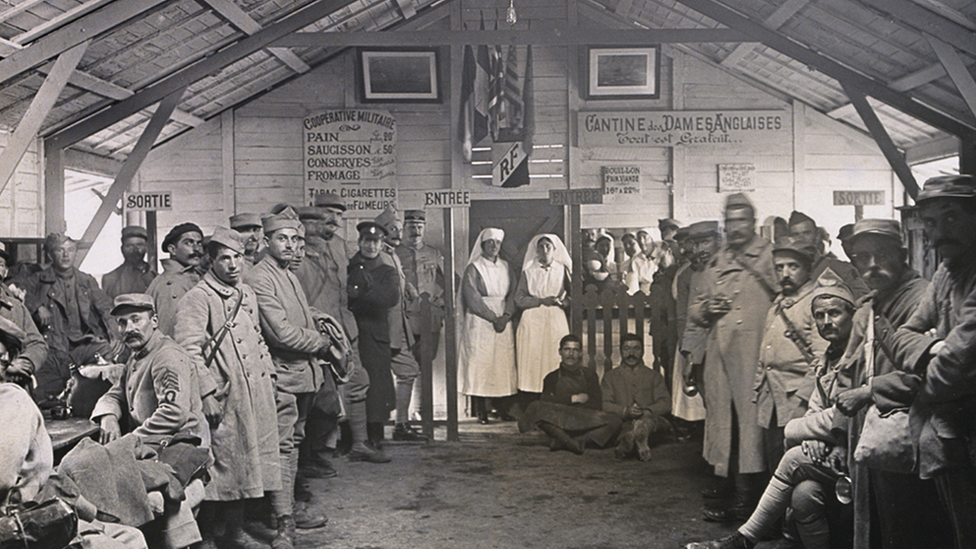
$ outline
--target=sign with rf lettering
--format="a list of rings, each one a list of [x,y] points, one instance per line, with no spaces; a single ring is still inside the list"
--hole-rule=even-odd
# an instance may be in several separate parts
[[[172,210],[172,191],[155,191],[153,192],[128,192],[124,194],[123,204],[125,212]]]
[[[313,204],[315,194],[331,191],[340,195],[347,204],[349,217],[358,218],[373,217],[388,207],[397,207],[396,163],[397,128],[396,119],[385,110],[343,109],[323,112],[304,118],[302,127],[304,159],[305,204]]]
[[[502,156],[500,160],[493,165],[492,174],[492,184],[495,186],[509,186],[505,184],[515,172],[522,162],[526,161],[527,155],[523,149],[521,142],[514,142]]]

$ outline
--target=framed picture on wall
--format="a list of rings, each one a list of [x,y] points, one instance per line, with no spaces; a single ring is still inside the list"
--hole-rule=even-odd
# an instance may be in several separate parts
[[[365,103],[427,102],[441,102],[441,88],[439,80],[438,50],[434,48],[357,48],[358,59],[357,68],[360,96],[361,101]]]
[[[659,98],[660,74],[660,45],[637,47],[614,47],[586,46],[582,72],[585,80],[581,86],[585,99],[655,99]]]

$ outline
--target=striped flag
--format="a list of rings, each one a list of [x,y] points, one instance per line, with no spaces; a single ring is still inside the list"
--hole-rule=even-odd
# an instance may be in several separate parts
[[[520,109],[521,113],[518,125],[507,129],[505,133],[512,145],[493,147],[493,155],[496,159],[493,169],[492,183],[497,186],[508,188],[523,186],[530,184],[529,167],[529,159],[532,154],[534,130],[534,105],[532,73],[532,50],[529,44],[526,53],[525,75],[517,102],[512,102],[511,106]]]
[[[489,115],[490,132],[493,140],[498,141],[501,119],[503,115],[505,102],[503,94],[504,76],[504,61],[501,46],[495,45],[490,48],[488,53],[489,57],[489,101],[488,105]]]
[[[488,135],[488,69],[489,63],[487,46],[478,46],[477,57],[472,45],[465,45],[462,70],[461,109],[459,136],[462,142],[464,158],[470,162],[472,158],[472,148]],[[481,29],[484,30],[484,21],[482,16]]]
[[[521,126],[523,110],[522,97],[522,90],[519,82],[517,49],[515,45],[510,45],[508,49],[507,57],[504,69],[504,76],[503,95],[505,102],[506,110],[503,122],[505,127],[510,128],[518,128]]]

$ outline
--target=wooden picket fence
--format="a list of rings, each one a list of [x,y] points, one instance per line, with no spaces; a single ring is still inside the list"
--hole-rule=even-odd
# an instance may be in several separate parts
[[[650,348],[650,339],[647,335],[651,314],[650,297],[641,291],[629,296],[624,289],[610,289],[599,291],[590,285],[580,298],[573,300],[572,306],[581,308],[583,347],[588,366],[595,369],[600,373],[605,372],[613,367],[615,354],[619,346],[619,339],[622,334],[629,332],[643,335],[645,340],[645,348]]]

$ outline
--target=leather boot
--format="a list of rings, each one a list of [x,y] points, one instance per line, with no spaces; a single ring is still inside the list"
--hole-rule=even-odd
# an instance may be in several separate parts
[[[737,531],[731,535],[720,539],[703,542],[696,542],[685,545],[685,549],[753,549],[756,545],[751,542],[742,534]]]
[[[222,549],[267,549],[268,545],[256,539],[244,530],[244,508],[243,501],[236,501],[232,502],[227,502],[224,506],[224,517],[226,524],[226,533],[221,544]]]
[[[759,493],[757,483],[763,477],[762,473],[751,474],[735,473],[735,494],[731,507],[723,509],[703,509],[703,519],[710,522],[742,522],[748,520],[757,503]]]
[[[277,534],[275,538],[271,543],[271,549],[294,549],[295,529],[295,522],[291,515],[277,516]]]
[[[393,434],[393,440],[396,441],[419,442],[428,442],[428,437],[420,432],[416,430],[406,423],[398,423],[395,427]]]
[[[576,440],[569,436],[566,431],[555,425],[547,422],[541,421],[538,426],[544,432],[555,442],[560,446],[578,455],[582,455],[584,452],[583,446]],[[550,449],[558,449],[550,446]]]

